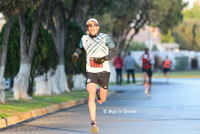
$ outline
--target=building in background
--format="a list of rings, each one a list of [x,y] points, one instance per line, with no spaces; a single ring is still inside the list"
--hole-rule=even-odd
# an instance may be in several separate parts
[[[156,45],[158,50],[161,51],[170,51],[179,52],[180,51],[179,49],[180,45],[177,43],[161,43]]]

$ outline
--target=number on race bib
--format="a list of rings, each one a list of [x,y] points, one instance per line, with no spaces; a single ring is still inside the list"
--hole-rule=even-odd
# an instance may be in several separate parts
[[[93,67],[99,67],[99,68],[103,67],[103,63],[101,64],[96,63],[96,62],[93,57],[92,59],[91,57],[90,62],[90,66]]]

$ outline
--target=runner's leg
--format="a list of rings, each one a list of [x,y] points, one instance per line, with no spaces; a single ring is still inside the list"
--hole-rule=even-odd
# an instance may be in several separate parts
[[[167,78],[167,82],[168,84],[169,76],[169,70],[166,74]]]
[[[145,90],[145,94],[149,93],[148,92],[147,83],[146,78],[147,80],[147,73],[145,72],[143,72],[144,84]]]
[[[129,84],[130,71],[131,70],[127,70],[127,84]]]
[[[163,69],[164,75],[164,77],[166,77],[166,73],[165,69]]]
[[[152,81],[151,83],[152,78],[153,77],[149,76],[149,88],[148,93],[148,97],[151,97],[151,87]]]
[[[149,77],[149,91],[151,91],[151,86],[152,82],[151,84],[152,77]]]
[[[107,94],[108,90],[103,88],[100,86],[100,100],[98,100],[98,103],[101,104],[106,101],[107,97]]]
[[[98,103],[101,104],[106,101],[108,88],[110,73],[111,72],[103,72],[98,75],[99,79],[99,83],[100,87],[99,98],[101,99],[98,99]]]
[[[88,98],[88,106],[91,119],[91,121],[96,121],[96,105],[95,100],[96,90],[97,84],[93,83],[89,83],[87,84]]]

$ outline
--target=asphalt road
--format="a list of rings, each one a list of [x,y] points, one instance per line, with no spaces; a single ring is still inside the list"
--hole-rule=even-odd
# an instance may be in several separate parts
[[[117,91],[117,94],[107,99],[105,103],[101,105],[97,104],[97,122],[100,131],[96,134],[200,134],[200,79],[170,79],[170,83],[168,84],[165,83],[165,79],[153,79],[152,94],[151,98],[148,98],[144,93],[144,89],[143,85],[115,86],[111,86],[110,88]],[[90,124],[90,119],[87,104],[78,106],[35,119],[31,121],[18,124],[14,126],[7,129],[3,129],[0,133],[11,134],[81,134],[89,134]]]

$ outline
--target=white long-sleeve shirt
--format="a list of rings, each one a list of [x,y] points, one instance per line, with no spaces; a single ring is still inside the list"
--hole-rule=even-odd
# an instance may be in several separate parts
[[[148,54],[145,54],[145,53],[141,55],[139,59],[139,65],[142,69],[143,64],[142,63],[142,57],[144,54],[144,58],[147,59],[148,58]],[[155,61],[153,55],[149,53],[150,62],[152,66],[153,69],[153,65],[155,64]]]

